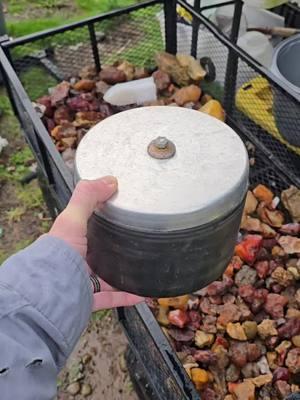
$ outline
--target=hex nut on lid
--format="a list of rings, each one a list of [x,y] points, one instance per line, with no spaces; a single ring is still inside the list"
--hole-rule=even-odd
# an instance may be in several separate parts
[[[99,214],[103,219],[119,226],[139,231],[162,232],[169,232],[187,229],[207,224],[229,214],[240,204],[246,194],[248,182],[248,156],[243,143],[237,134],[228,126],[219,120],[200,112],[183,108],[161,107],[143,107],[119,113],[100,122],[87,133],[80,143],[76,155],[76,173],[78,179],[95,179],[109,174],[118,177],[119,187],[118,193],[107,202]]]

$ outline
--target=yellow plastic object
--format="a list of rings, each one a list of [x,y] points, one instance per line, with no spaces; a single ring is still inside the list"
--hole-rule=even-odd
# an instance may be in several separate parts
[[[261,77],[258,77],[243,85],[237,92],[236,97],[236,107],[258,125],[268,132],[296,154],[300,155],[300,148],[289,144],[282,136],[278,130],[276,124],[273,114],[273,96],[271,88],[267,80]]]
[[[184,19],[187,23],[191,23],[193,18],[191,14],[186,10],[182,7],[178,5],[177,6],[177,12],[178,16],[179,16]]]

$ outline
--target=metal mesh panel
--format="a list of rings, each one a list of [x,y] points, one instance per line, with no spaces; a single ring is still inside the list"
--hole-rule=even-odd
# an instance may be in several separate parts
[[[42,39],[15,47],[10,50],[12,62],[18,73],[19,77],[31,99],[34,100],[43,94],[47,93],[48,88],[55,85],[57,80],[67,79],[78,74],[82,67],[95,63],[91,38],[88,25],[70,30],[57,33]],[[153,66],[155,52],[163,49],[163,42],[160,29],[159,18],[162,8],[161,4],[148,7],[126,14],[101,21],[91,24],[95,34],[97,48],[101,64],[112,64],[116,61],[125,59],[139,66]]]
[[[198,23],[199,29],[194,46],[196,50],[195,54],[198,59],[202,57],[210,57],[216,68],[216,80],[212,83],[201,83],[203,90],[211,94],[216,98],[224,101],[224,106],[227,113],[228,122],[243,138],[252,141],[256,149],[256,154],[252,161],[250,176],[252,183],[264,183],[272,187],[278,193],[292,183],[300,185],[300,104],[279,87],[270,79],[259,74],[253,66],[242,59],[239,49],[228,51],[228,47],[215,35],[210,31],[209,26],[215,27],[210,22],[202,23],[200,19],[193,15],[193,24]],[[178,52],[190,53],[192,49],[192,25],[180,22],[177,25],[177,44]],[[227,77],[231,75],[236,77],[236,84],[226,85],[227,62],[236,57],[237,67],[236,73],[233,67],[228,72]],[[228,98],[232,99],[231,103]]]

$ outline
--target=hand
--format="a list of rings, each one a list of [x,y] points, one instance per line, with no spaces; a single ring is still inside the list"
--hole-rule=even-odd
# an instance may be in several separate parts
[[[104,202],[108,200],[116,191],[118,186],[116,178],[109,176],[92,181],[80,181],[77,185],[70,200],[68,205],[65,209],[56,219],[48,235],[60,238],[66,242],[86,259],[87,247],[87,223],[94,210],[102,207]],[[104,281],[97,278],[100,282],[101,292],[94,294],[94,301],[93,310],[133,305],[142,302],[144,299],[138,296],[118,291],[110,286]],[[91,271],[87,264],[86,265],[90,274]]]

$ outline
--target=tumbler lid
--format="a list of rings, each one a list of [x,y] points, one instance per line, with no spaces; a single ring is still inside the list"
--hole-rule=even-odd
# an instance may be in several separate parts
[[[118,192],[106,202],[102,210],[97,213],[104,219],[116,225],[140,231],[165,232],[182,230],[200,226],[226,216],[242,202],[247,191],[249,162],[245,147],[241,139],[228,125],[202,112],[178,107],[157,106],[138,108],[116,114],[95,125],[82,139],[76,152],[76,174],[78,179],[95,179],[103,176],[112,175],[118,178]]]

